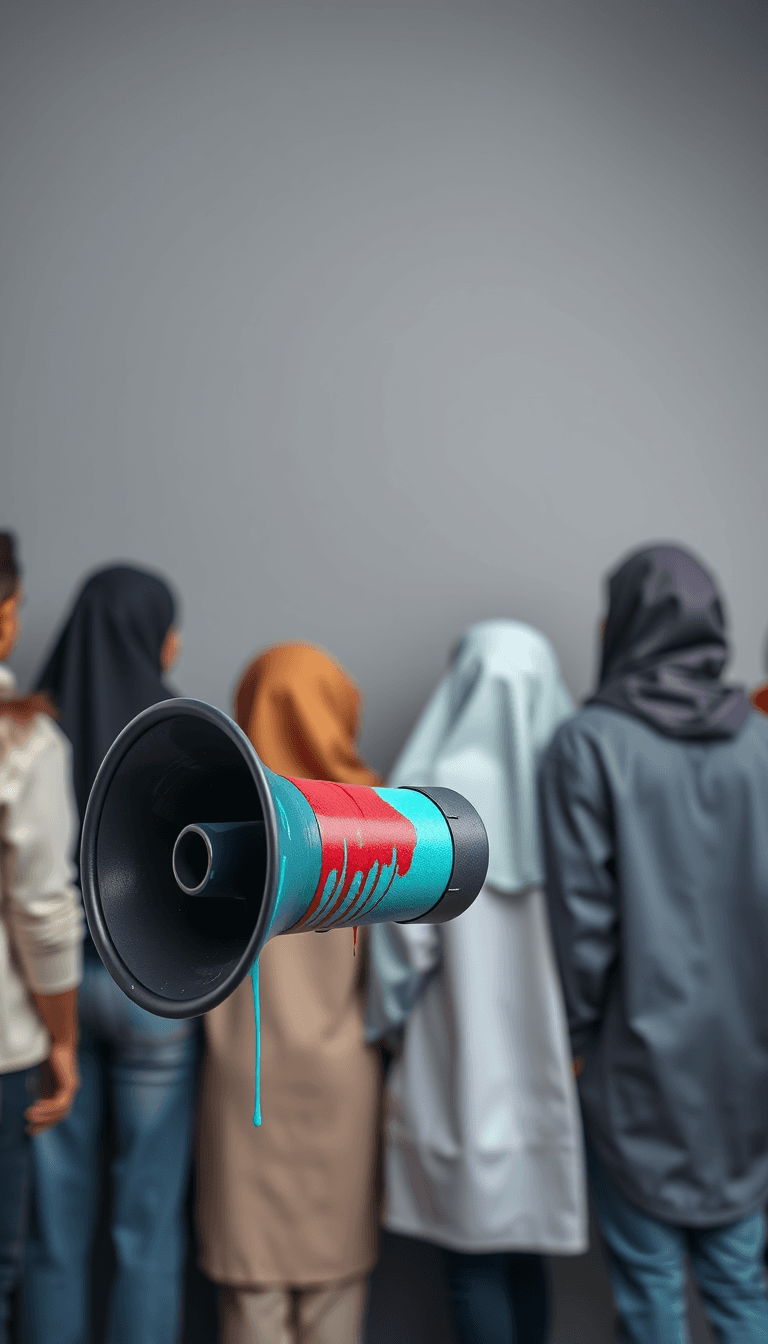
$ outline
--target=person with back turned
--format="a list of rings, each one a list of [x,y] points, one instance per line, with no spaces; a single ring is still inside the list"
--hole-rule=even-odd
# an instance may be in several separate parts
[[[77,1042],[77,986],[81,977],[82,916],[71,859],[77,836],[77,818],[70,780],[71,764],[68,744],[52,720],[52,706],[44,695],[17,697],[13,677],[4,664],[17,640],[22,592],[12,535],[0,532],[0,1344],[7,1341],[11,1295],[20,1275],[26,1208],[30,1138],[49,1129],[66,1117],[78,1087]],[[43,1061],[47,1062],[44,1095],[39,1097]]]
[[[582,1140],[564,1014],[543,896],[536,779],[539,762],[555,730],[574,711],[553,650],[544,635],[519,621],[501,620],[480,622],[464,633],[450,666],[394,766],[390,784],[448,787],[466,796],[481,814],[488,834],[489,864],[485,885],[474,904],[450,924],[384,924],[371,930],[371,980],[367,1017],[368,1039],[394,1038],[398,1056],[387,1077],[384,1223],[391,1231],[433,1243],[441,1249],[459,1344],[543,1344],[549,1336],[549,1286],[543,1255],[577,1254],[587,1249]]]
[[[768,1171],[768,719],[753,711],[744,691],[721,680],[728,653],[722,604],[711,576],[693,556],[676,546],[658,544],[632,555],[610,578],[599,687],[593,698],[557,733],[542,765],[541,790],[549,907],[580,1087],[592,1189],[605,1244],[622,1338],[630,1344],[674,1344],[685,1339],[684,1258],[687,1254],[719,1344],[757,1344],[768,1340],[768,1308],[762,1262]]]
[[[183,1201],[191,1158],[194,1066],[193,1023],[157,1017],[130,1001],[113,982],[90,938],[86,941],[80,1007],[81,1090],[63,1126],[34,1140],[31,1219],[22,1296],[25,1344],[87,1344],[90,1338],[91,1252],[98,1211],[102,1162],[106,1151],[111,1157],[109,1219],[116,1268],[108,1289],[108,1344],[175,1344],[180,1325],[183,1243]],[[82,815],[99,765],[116,736],[140,711],[172,695],[162,680],[173,664],[180,645],[173,596],[161,577],[124,564],[96,571],[83,585],[39,680],[59,709],[61,726],[73,747],[75,791]]]
[[[363,1021],[366,930],[361,928],[356,951],[352,928],[303,933],[272,939],[260,954],[262,1125],[252,1125],[256,1044],[252,987],[247,981],[205,1018],[206,1050],[202,1077],[198,1134],[198,1215],[203,1271],[221,1286],[222,1344],[360,1344],[367,1278],[377,1259],[377,1191],[381,1078],[379,1052],[363,1042]],[[267,650],[247,667],[235,695],[235,717],[269,770],[292,777],[371,785],[380,781],[359,757],[355,744],[361,703],[358,689],[328,654],[307,644],[287,644]]]

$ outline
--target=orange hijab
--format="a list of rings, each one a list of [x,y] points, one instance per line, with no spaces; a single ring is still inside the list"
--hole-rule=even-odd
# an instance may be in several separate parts
[[[753,691],[750,698],[755,708],[768,715],[768,681],[762,685]]]
[[[352,680],[327,653],[312,645],[295,643],[276,646],[256,657],[246,668],[235,693],[235,717],[266,766],[280,775],[367,785],[380,784],[381,778],[367,767],[358,754],[356,744],[362,696]]]

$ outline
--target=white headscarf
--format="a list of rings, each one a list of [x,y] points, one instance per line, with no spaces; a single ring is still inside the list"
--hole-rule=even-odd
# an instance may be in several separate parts
[[[460,792],[472,803],[484,821],[489,839],[488,885],[508,894],[543,882],[543,868],[540,851],[536,783],[539,761],[559,724],[573,713],[573,703],[562,679],[554,650],[542,634],[519,621],[485,621],[469,628],[462,638],[451,667],[431,699],[394,768],[389,782],[393,785],[445,786]]]

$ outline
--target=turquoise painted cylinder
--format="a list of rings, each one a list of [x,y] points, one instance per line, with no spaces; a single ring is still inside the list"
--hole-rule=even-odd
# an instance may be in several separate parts
[[[289,931],[324,931],[332,928],[390,921],[410,921],[424,916],[446,893],[454,866],[454,843],[448,821],[438,805],[420,791],[350,785],[311,780],[288,779],[264,769],[275,805],[278,827],[278,890],[267,938]]]

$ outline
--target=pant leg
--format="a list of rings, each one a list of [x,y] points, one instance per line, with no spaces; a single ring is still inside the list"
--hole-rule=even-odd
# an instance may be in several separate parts
[[[221,1290],[220,1301],[221,1329],[219,1344],[296,1344],[296,1333],[293,1321],[295,1308],[289,1290],[276,1289],[260,1291],[245,1290],[236,1288],[225,1288]]]
[[[626,1344],[687,1344],[684,1259],[686,1240],[683,1229],[666,1224],[637,1209],[622,1195],[593,1151],[588,1150],[587,1163],[595,1206],[607,1253],[609,1271],[619,1324],[619,1338]]]
[[[688,1247],[692,1270],[698,1282],[704,1304],[719,1344],[764,1344],[768,1339],[768,1300],[764,1278],[765,1218],[761,1210],[749,1217],[721,1228],[688,1230]]]
[[[28,1195],[30,1148],[30,1139],[26,1132],[25,1111],[36,1095],[39,1067],[0,1074],[0,1344],[7,1344],[12,1295],[19,1281],[22,1266]]]
[[[521,1344],[545,1344],[549,1330],[551,1289],[546,1265],[542,1256],[536,1254],[512,1253],[509,1257],[509,1273],[517,1338]]]
[[[113,1022],[110,1087],[114,1118],[115,1152],[112,1170],[112,1234],[116,1259],[116,1274],[110,1307],[107,1344],[175,1344],[179,1333],[184,1242],[184,1199],[190,1164],[193,1114],[194,1028],[190,1021],[156,1018],[128,1000],[106,975],[103,994],[112,998]]]
[[[363,1323],[367,1291],[367,1280],[356,1280],[351,1282],[314,1289],[300,1289],[297,1293],[297,1344],[361,1344]]]
[[[78,1052],[81,1083],[69,1115],[54,1128],[34,1138],[31,1145],[32,1181],[31,1213],[22,1289],[22,1317],[25,1344],[89,1344],[90,1252],[98,1204],[103,1102],[102,1062],[89,1032],[83,1031]]]
[[[510,1253],[467,1253],[444,1249],[443,1253],[459,1344],[518,1344],[510,1271]],[[519,1344],[528,1344],[522,1338]]]

